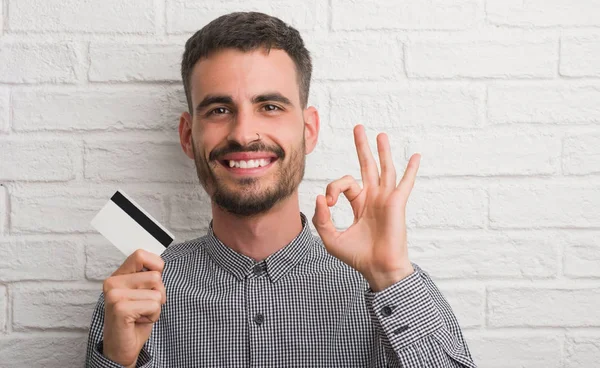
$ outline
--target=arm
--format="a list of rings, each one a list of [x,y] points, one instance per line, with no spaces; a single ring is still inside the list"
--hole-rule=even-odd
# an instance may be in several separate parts
[[[378,333],[389,365],[393,367],[426,367],[430,368],[441,367],[472,368],[476,367],[463,336],[457,320],[446,300],[425,271],[413,264],[415,273],[379,292],[367,291],[365,297],[369,313],[375,329]]]
[[[102,293],[93,313],[91,326],[89,331],[86,356],[86,362],[85,366],[89,368],[124,368],[124,366],[110,360],[103,355],[103,345],[104,315],[105,311],[104,302],[104,294]],[[150,339],[142,349],[139,355],[137,362],[133,367],[139,367],[148,368],[152,366],[152,358],[148,352],[150,347]]]
[[[329,184],[326,190],[326,196],[318,196],[313,222],[328,252],[361,273],[367,281],[371,289],[365,297],[376,329],[379,333],[391,366],[414,367],[475,367],[462,337],[456,320],[449,306],[431,280],[425,273],[409,261],[406,222],[406,206],[416,178],[421,156],[417,154],[412,155],[402,178],[398,184],[389,141],[387,134],[378,134],[377,143],[381,173],[369,147],[364,127],[359,125],[354,128],[355,143],[361,169],[362,188],[352,176],[346,176]],[[354,214],[354,223],[344,231],[338,231],[332,221],[329,207],[334,206],[341,192],[349,200]]]

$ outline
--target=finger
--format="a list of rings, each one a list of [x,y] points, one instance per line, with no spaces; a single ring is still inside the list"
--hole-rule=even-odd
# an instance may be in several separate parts
[[[161,305],[159,302],[147,300],[139,300],[134,301],[122,301],[114,305],[112,309],[112,313],[117,319],[124,320],[129,323],[139,322],[140,323],[154,323],[159,319],[161,310]]]
[[[337,202],[340,193],[343,193],[350,203],[361,193],[362,189],[356,180],[351,175],[347,175],[330,183],[329,183],[326,189],[326,194],[327,202],[328,206],[334,206]]]
[[[140,272],[146,269],[148,270],[162,272],[164,268],[164,262],[162,258],[158,255],[141,249],[138,249],[127,258],[124,262],[112,275],[132,274],[130,273]]]
[[[111,289],[106,293],[104,297],[105,303],[108,306],[116,304],[118,302],[124,301],[145,300],[149,300],[158,302],[164,304],[163,300],[163,296],[161,292],[156,290],[138,289]]]
[[[354,137],[361,170],[362,179],[365,187],[368,186],[375,186],[379,184],[379,174],[376,162],[370,149],[364,127],[361,125],[357,125],[354,130]]]
[[[398,190],[402,193],[402,197],[407,201],[415,182],[421,158],[421,154],[414,154],[410,158],[403,176],[400,182],[396,188]]]
[[[377,138],[377,143],[379,158],[381,169],[380,184],[387,188],[393,189],[396,185],[396,171],[394,165],[388,136],[384,133],[380,133]]]
[[[156,290],[140,289],[111,289],[105,296],[105,300],[107,304],[111,303],[113,304],[120,301],[147,300],[151,300],[159,302],[163,301],[162,300],[162,296],[160,292]]]
[[[331,219],[331,214],[325,198],[323,195],[318,195],[316,201],[316,206],[315,213],[313,217],[313,223],[322,240],[324,244],[328,246],[335,243],[338,233]]]
[[[163,300],[166,300],[166,292],[161,275],[158,271],[148,271],[146,272],[138,272],[138,273],[113,276],[106,279],[103,285],[103,290],[106,295],[111,289],[146,289],[159,291],[163,296]]]

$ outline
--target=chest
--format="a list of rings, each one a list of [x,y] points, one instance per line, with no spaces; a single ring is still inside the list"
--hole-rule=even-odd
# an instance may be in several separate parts
[[[308,274],[280,279],[275,284],[265,275],[255,275],[242,281],[225,277],[205,278],[206,282],[200,283],[180,280],[179,284],[166,285],[168,301],[153,332],[153,339],[170,341],[166,349],[173,350],[164,356],[177,356],[181,359],[189,359],[190,367],[201,363],[206,366],[237,366],[252,367],[281,366],[291,367],[346,366],[378,366],[374,362],[382,358],[376,333],[371,326],[360,285],[350,279],[337,279],[317,274]]]

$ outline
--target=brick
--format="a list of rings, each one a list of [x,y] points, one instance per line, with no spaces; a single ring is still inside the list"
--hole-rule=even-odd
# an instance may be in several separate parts
[[[106,44],[91,43],[90,48],[90,60],[89,81],[96,81],[181,81],[180,70],[181,56],[184,48],[180,45],[134,44],[112,43]]]
[[[323,111],[329,111],[330,97],[329,90],[327,85],[321,82],[311,81],[308,102],[308,106],[313,106],[317,108],[319,112],[321,119],[325,116]]]
[[[490,191],[490,227],[495,228],[527,228],[566,227],[577,228],[600,227],[600,212],[596,210],[600,205],[600,188],[577,186],[572,186],[560,184],[536,185],[511,185],[493,186]]]
[[[561,242],[564,246],[564,265],[563,270],[564,274],[570,277],[600,277],[600,269],[598,266],[600,263],[600,244],[597,242],[600,237],[600,233],[586,233],[579,234],[569,234],[563,241],[561,237]]]
[[[598,3],[594,0],[581,0],[577,1],[576,5],[570,0],[530,0],[526,1],[518,0],[488,0],[486,3],[487,20],[493,24],[526,27],[580,26],[589,26],[600,25],[600,19],[590,14],[596,14]]]
[[[74,162],[79,159],[80,155],[77,148],[74,143],[64,140],[44,140],[32,138],[26,140],[9,138],[0,138],[0,172],[0,180],[54,181],[67,181],[74,178]]]
[[[307,156],[306,165],[305,178],[311,180],[327,180],[329,181],[338,179],[345,175],[351,175],[360,181],[360,169],[352,132],[352,128],[345,129],[342,133],[338,130],[335,131],[324,128],[320,133],[319,141],[315,150]],[[397,164],[404,165],[405,161],[404,154],[404,149],[406,145],[406,141],[402,135],[390,134],[390,142],[394,159]],[[367,125],[367,135],[372,152],[376,152],[376,136],[380,131],[373,131]]]
[[[1,285],[0,286],[0,333],[4,333],[6,331],[7,327],[7,307],[9,303],[8,298],[7,290],[5,286]]]
[[[410,227],[429,228],[461,228],[468,229],[483,228],[486,222],[487,206],[487,196],[484,190],[469,188],[437,188],[425,187],[422,185],[416,184],[411,194],[406,210],[407,224]],[[397,174],[399,180],[402,174]]]
[[[479,279],[502,278],[549,278],[558,275],[559,253],[558,242],[551,236],[544,237],[520,235],[494,234],[480,234],[432,236],[415,235],[408,238],[410,258],[426,270],[431,270],[432,276],[438,279]]]
[[[183,90],[170,88],[149,86],[141,88],[117,88],[113,86],[90,89],[77,88],[73,89],[62,89],[50,88],[39,90],[17,91],[13,92],[13,130],[20,131],[56,130],[63,131],[115,130],[130,129],[142,130],[151,129],[176,129],[180,113],[187,109]]]
[[[2,363],[4,368],[41,367],[77,367],[84,366],[85,362],[85,354],[87,339],[87,334],[82,333],[76,334],[69,334],[43,333],[45,334],[25,335],[19,335],[13,334],[5,336],[0,336],[0,356],[2,356]]]
[[[600,135],[581,135],[579,136],[571,136],[565,138],[563,146],[563,173],[570,175],[596,174],[600,173]]]
[[[224,2],[213,1],[209,2],[197,2],[190,0],[167,0],[167,32],[172,34],[183,33],[193,33],[200,29],[211,21],[218,17],[232,12],[245,11],[254,11],[263,12],[278,17],[298,30],[311,30],[315,28],[317,24],[317,9],[319,9],[317,0],[311,0],[300,2],[290,2],[283,0],[277,0],[271,1],[263,0],[259,0],[251,2],[246,2],[239,0]]]
[[[544,288],[524,287],[520,288],[498,287],[488,287],[488,326],[497,327],[585,327],[600,326],[600,315],[589,312],[596,310],[600,302],[600,288],[548,287]]]
[[[398,3],[381,0],[362,1],[342,0],[333,0],[332,5],[332,29],[337,30],[399,29],[425,29],[440,30],[465,29],[472,26],[477,17],[478,7],[477,1],[471,0],[461,0],[450,2],[441,0],[425,1],[411,0]]]
[[[8,213],[8,194],[6,189],[3,184],[0,183],[0,235],[4,234],[8,229],[7,225]]]
[[[557,50],[556,41],[521,41],[512,39],[508,41],[420,41],[407,44],[406,59],[406,69],[409,77],[443,78],[465,77],[470,78],[550,78],[555,75],[557,67]]]
[[[40,3],[34,0],[22,0],[10,3],[10,12],[8,16],[8,28],[12,31],[61,32],[106,33],[153,33],[155,29],[155,8],[153,0],[108,0],[100,2],[82,2],[78,0],[50,0]]]
[[[560,58],[560,71],[561,75],[573,77],[600,77],[600,37],[584,37],[579,36],[575,37],[564,37],[561,39]]]
[[[597,334],[583,334],[579,335],[567,335],[565,343],[565,368],[570,368],[591,367],[595,366],[600,359],[600,336]]]
[[[102,284],[83,284],[23,285],[19,284],[12,289],[13,301],[13,331],[22,331],[32,328],[39,329],[57,328],[72,329],[85,329],[89,328],[93,311],[102,290]]]
[[[478,176],[554,174],[559,171],[561,146],[560,138],[548,135],[534,135],[501,133],[497,134],[470,133],[456,135],[452,134],[441,136],[426,136],[411,138],[407,151],[411,154],[419,151],[422,155],[422,159],[419,174],[423,176],[459,176],[463,175]]]
[[[170,218],[169,222],[172,228],[176,230],[199,230],[207,229],[212,217],[212,210],[210,196],[200,187],[192,193],[188,193],[176,195],[169,198],[170,208]]]
[[[9,103],[9,90],[0,89],[0,134],[3,133],[8,132],[10,128],[9,125],[9,108],[10,110]]]
[[[402,78],[404,75],[402,43],[393,37],[372,37],[368,38],[362,37],[335,36],[326,38],[306,40],[311,43],[307,46],[313,58],[314,80],[358,80],[362,79],[375,80],[386,80]],[[381,58],[381,50],[386,50],[386,57]]]
[[[547,334],[543,335],[536,333],[519,334],[508,332],[493,332],[465,331],[465,337],[474,359],[478,366],[489,368],[524,367],[531,368],[562,368],[562,345],[560,337]]]
[[[600,86],[583,86],[561,85],[549,83],[544,85],[532,86],[519,85],[511,86],[490,86],[488,92],[488,113],[489,121],[493,123],[542,123],[563,124],[586,123],[598,123],[600,119],[600,106],[589,102],[600,99]]]
[[[87,188],[69,187],[31,191],[24,190],[17,193],[11,193],[11,232],[16,233],[87,233],[96,231],[89,223],[114,193],[115,189],[105,186],[101,188]],[[161,223],[165,221],[160,196],[126,191],[135,201]]]
[[[179,143],[138,141],[134,143],[131,139],[123,142],[107,141],[101,141],[87,142],[85,152],[85,178],[96,180],[172,182],[197,182],[198,178],[193,160],[185,155]]]
[[[6,282],[32,280],[79,280],[83,278],[85,261],[83,245],[79,241],[71,240],[37,240],[22,238],[0,240],[0,280]]]
[[[357,86],[341,87],[333,89],[331,93],[331,117],[328,124],[335,128],[346,129],[352,137],[352,127],[359,123],[365,124],[368,129],[388,130],[390,134],[398,133],[404,136],[406,127],[428,128],[450,127],[472,128],[480,124],[480,112],[483,108],[483,101],[484,91],[470,86],[402,86],[382,84],[361,85]]]
[[[0,45],[0,63],[3,67],[0,70],[0,83],[75,83],[78,79],[77,70],[81,57],[73,44],[65,43],[38,43],[26,42],[22,43],[2,42]]]
[[[443,284],[438,287],[450,305],[454,313],[457,318],[462,329],[468,328],[479,327],[483,325],[485,318],[484,314],[485,298],[484,287],[462,287],[443,285]]]
[[[88,280],[93,280],[102,281],[109,277],[126,259],[125,255],[122,253],[106,239],[90,241],[86,246],[86,254],[85,275]]]

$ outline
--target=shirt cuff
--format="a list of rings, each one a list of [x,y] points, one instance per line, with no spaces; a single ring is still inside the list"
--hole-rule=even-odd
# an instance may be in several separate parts
[[[419,267],[413,264],[415,272],[404,279],[379,292],[373,292],[370,288],[365,295],[365,299],[370,316],[379,334],[383,346],[397,352],[440,329],[444,326],[442,317],[422,279],[423,276]]]
[[[109,359],[103,355],[103,341],[100,341],[96,346],[92,353],[92,355],[90,363],[90,367],[95,368],[124,368],[124,366],[113,361]],[[138,357],[136,365],[137,368],[149,368],[152,362],[152,358],[143,346]]]

